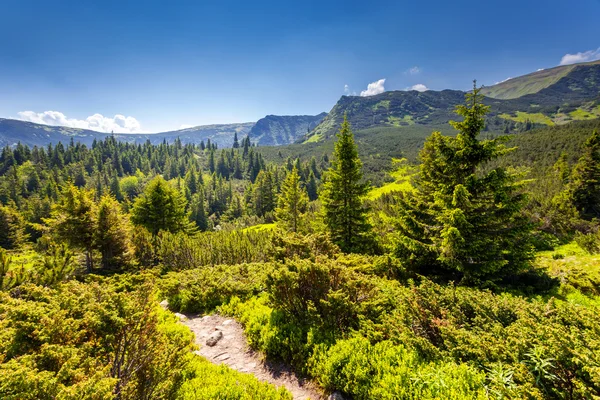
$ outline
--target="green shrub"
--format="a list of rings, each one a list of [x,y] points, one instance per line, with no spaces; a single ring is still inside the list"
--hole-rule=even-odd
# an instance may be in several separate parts
[[[277,388],[267,383],[258,381],[254,376],[238,372],[223,365],[215,365],[201,357],[194,356],[183,376],[184,383],[176,394],[177,399],[186,400],[252,400],[256,399],[269,400],[292,400],[292,395],[283,387]]]
[[[170,272],[164,276],[159,283],[162,293],[167,299],[172,310],[183,312],[209,312],[218,306],[227,303],[233,295],[245,299],[250,296],[258,294],[266,289],[266,281],[268,273],[275,267],[270,263],[254,263],[252,264],[242,264],[230,266],[225,265],[209,266],[177,272]]]

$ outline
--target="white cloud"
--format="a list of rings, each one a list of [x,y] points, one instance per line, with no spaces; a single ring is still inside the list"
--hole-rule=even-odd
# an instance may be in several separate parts
[[[538,71],[537,72],[545,70],[544,68],[540,68],[536,70]]]
[[[422,84],[417,84],[407,89],[410,90],[415,90],[421,92],[423,92],[429,90],[426,85]]]
[[[406,71],[405,73],[412,75],[416,75],[421,73],[421,70],[418,66],[414,66]]]
[[[576,53],[574,54],[567,54],[563,56],[560,62],[560,65],[566,65],[578,63],[585,62],[600,60],[600,47],[599,49]]]
[[[345,84],[344,87],[344,94],[348,96],[356,96],[356,92],[351,90],[348,84]]]
[[[385,78],[379,80],[375,82],[369,83],[367,89],[360,92],[360,96],[364,97],[376,95],[384,92],[385,90],[384,84],[386,79]]]
[[[135,118],[130,116],[126,117],[117,113],[113,118],[106,117],[97,113],[82,120],[67,118],[63,113],[56,111],[47,111],[39,113],[31,111],[18,112],[18,119],[31,122],[42,124],[75,128],[88,129],[108,133],[142,133],[141,124]]]

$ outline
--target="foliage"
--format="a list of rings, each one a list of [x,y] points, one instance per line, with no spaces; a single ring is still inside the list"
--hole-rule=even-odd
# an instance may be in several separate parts
[[[104,270],[122,268],[131,265],[133,261],[133,247],[131,241],[131,226],[127,216],[120,212],[120,206],[117,200],[113,197],[109,195],[104,195],[101,199],[98,205],[97,232],[95,235],[95,243],[101,254],[101,265]]]
[[[369,184],[362,182],[362,164],[358,156],[358,152],[348,120],[345,118],[337,136],[338,140],[335,145],[333,166],[327,171],[322,194],[322,200],[325,222],[333,240],[344,252],[358,252],[367,250],[370,244],[369,235],[371,227],[367,219],[367,209],[363,204],[362,197],[368,193]]]
[[[14,249],[20,247],[28,238],[25,232],[25,225],[24,220],[20,213],[11,207],[0,205],[0,247],[6,249]]]
[[[139,290],[132,292],[116,290],[109,282],[83,283],[72,281],[52,289],[31,285],[21,286],[17,294],[1,293],[0,312],[0,396],[7,399],[100,398],[142,399],[157,398],[170,398],[181,384],[181,371],[189,361],[186,356],[191,346],[192,334],[183,327],[175,323],[175,318],[162,311],[156,304],[152,288],[142,282]]]
[[[467,95],[467,104],[456,108],[457,114],[464,117],[464,121],[451,123],[459,133],[455,138],[442,135],[437,131],[428,139],[420,155],[422,161],[416,183],[417,189],[414,195],[402,195],[400,200],[396,254],[418,271],[425,272],[435,268],[457,272],[459,277],[467,282],[474,282],[508,274],[527,267],[532,255],[530,224],[521,212],[525,199],[514,174],[501,167],[482,173],[482,165],[506,153],[502,138],[479,141],[477,137],[484,126],[483,116],[489,111],[480,101],[479,89],[475,87],[473,93]]]
[[[137,198],[133,206],[131,219],[134,224],[142,226],[155,235],[160,231],[167,231],[173,233],[182,232],[190,232],[192,228],[186,212],[186,201],[182,194],[176,189],[171,186],[161,177],[157,176],[150,182],[141,196]]]
[[[570,179],[569,190],[571,194],[573,203],[575,207],[583,218],[588,219],[596,218],[600,217],[600,135],[595,130],[585,143],[583,150],[583,154],[573,169]]]
[[[88,272],[92,272],[93,266],[92,253],[94,241],[94,237],[97,232],[97,221],[96,206],[92,199],[93,195],[91,191],[83,189],[79,189],[72,184],[64,186],[61,194],[60,201],[53,206],[52,211],[51,218],[45,221],[50,227],[52,233],[58,241],[64,241],[71,247],[84,250],[86,254],[86,265]]]
[[[305,189],[301,187],[297,168],[295,166],[283,182],[281,189],[281,193],[278,199],[278,204],[275,211],[278,219],[294,233],[298,230],[299,219],[306,210],[308,200],[308,196]]]
[[[164,232],[159,235],[155,250],[165,271],[173,271],[196,268],[204,266],[226,264],[230,265],[244,263],[267,261],[272,248],[271,235],[269,231],[235,231],[231,232],[224,231],[220,232],[209,232],[201,233],[191,237],[182,233],[174,234]]]
[[[291,400],[293,396],[282,387],[277,388],[267,383],[261,382],[252,376],[232,370],[223,365],[215,365],[200,357],[194,357],[184,373],[184,382],[176,395],[178,399],[187,400],[252,400],[256,399],[273,400]]]

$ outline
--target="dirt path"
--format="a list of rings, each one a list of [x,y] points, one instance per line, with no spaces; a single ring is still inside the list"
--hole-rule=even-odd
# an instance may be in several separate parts
[[[217,315],[207,316],[188,316],[182,319],[182,323],[189,327],[194,333],[196,337],[196,342],[201,349],[195,352],[216,364],[225,364],[238,371],[252,374],[262,381],[268,382],[277,386],[285,386],[292,394],[294,399],[303,400],[309,399],[314,400],[324,399],[320,392],[309,382],[299,378],[285,365],[263,361],[261,355],[251,350],[247,344],[243,329],[237,321]],[[206,345],[206,340],[218,330],[224,335],[213,347]]]

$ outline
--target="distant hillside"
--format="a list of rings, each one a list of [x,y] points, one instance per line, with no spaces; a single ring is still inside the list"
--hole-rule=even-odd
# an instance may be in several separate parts
[[[212,143],[216,143],[221,148],[232,147],[235,133],[237,133],[239,140],[248,135],[255,123],[253,122],[245,123],[222,124],[208,125],[203,125],[185,129],[154,134],[136,135],[136,142],[149,140],[154,144],[164,141],[171,142],[178,138],[184,143],[200,144],[201,141],[207,142],[208,138]],[[118,135],[119,140],[127,139],[126,135]]]
[[[482,89],[482,94],[488,97],[498,99],[514,99],[526,95],[536,93],[556,83],[562,78],[566,76],[575,69],[585,69],[590,66],[599,65],[600,61],[569,65],[556,67],[542,70],[508,80]]]
[[[493,131],[511,132],[517,129],[522,129],[520,125],[537,126],[563,124],[573,120],[592,120],[600,117],[600,62],[570,66],[559,71],[564,74],[548,86],[541,89],[536,92],[512,99],[485,98],[484,102],[492,107],[488,120],[488,130]],[[465,92],[452,90],[434,91],[425,92],[407,91],[392,91],[369,97],[343,96],[318,126],[307,135],[305,142],[318,142],[332,137],[339,128],[345,113],[355,131],[373,128],[392,127],[403,128],[404,132],[415,126],[436,126],[457,118],[453,111],[457,105],[464,102]],[[519,83],[520,78],[514,80]]]
[[[93,143],[94,139],[102,140],[111,134],[89,130],[46,125],[11,119],[0,119],[0,146],[13,145],[19,142],[31,146],[44,146],[50,143],[67,142],[72,138],[77,142],[83,143],[89,146]],[[178,138],[184,143],[190,143],[199,144],[202,140],[206,143],[208,139],[220,147],[232,147],[235,131],[240,139],[248,134],[255,123],[246,123],[226,124],[199,126],[181,130],[151,134],[113,134],[119,140],[134,143],[143,143],[148,140],[155,145],[164,141],[171,142]]]
[[[44,146],[50,143],[67,142],[72,138],[77,141],[90,145],[94,139],[102,140],[108,135],[106,134],[90,130],[52,126],[33,123],[24,121],[8,119],[0,119],[0,146],[14,145],[19,142],[31,146]]]
[[[350,96],[342,96],[337,103],[323,120],[307,137],[307,141],[311,142],[318,141],[331,136],[336,132],[346,114],[354,130],[360,130],[378,126],[403,127],[409,127],[416,124],[425,125],[431,125],[447,122],[453,115],[454,107],[464,101],[464,91],[445,90],[440,92],[430,91],[423,92],[413,91],[391,91],[368,97]]]
[[[304,115],[302,116],[284,116],[268,115],[256,122],[250,131],[249,135],[252,141],[260,145],[281,145],[294,143],[305,136],[308,132],[317,126],[328,113],[322,113],[315,116]]]

